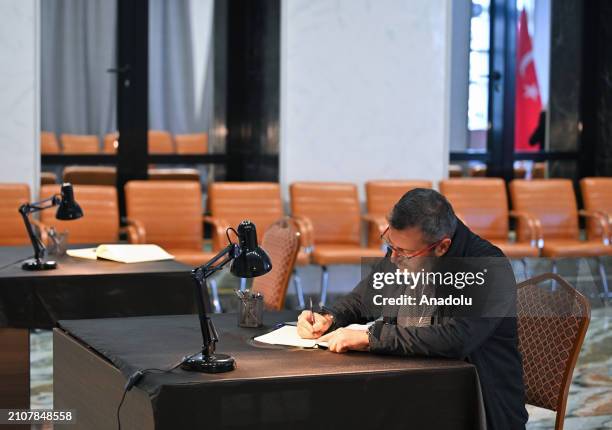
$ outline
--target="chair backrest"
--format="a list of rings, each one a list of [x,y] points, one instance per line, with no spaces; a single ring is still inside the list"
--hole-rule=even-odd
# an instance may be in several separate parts
[[[99,136],[90,135],[62,134],[60,138],[61,140],[63,154],[92,154],[99,153]]]
[[[360,245],[360,228],[361,220],[357,186],[350,183],[318,182],[297,182],[290,185],[291,205],[293,215],[308,217],[312,221],[314,232],[314,244],[345,244]]]
[[[285,300],[288,286],[292,273],[300,244],[298,230],[294,222],[287,218],[274,222],[265,232],[261,245],[270,257],[272,264],[272,270],[264,276],[254,278],[252,287],[255,292],[260,292],[264,297],[264,303],[266,308],[272,310],[282,310]]]
[[[109,133],[104,136],[103,145],[103,153],[108,154],[115,154],[117,151],[119,143],[118,138],[119,140],[119,134],[116,132],[112,133]]]
[[[146,231],[146,242],[156,244],[170,249],[201,250],[203,245],[202,234],[202,194],[200,184],[193,181],[148,181],[131,181],[126,184],[125,191],[127,217],[141,222]]]
[[[522,282],[517,287],[517,316],[519,349],[522,356],[524,379],[526,394],[526,403],[558,412],[556,428],[561,430],[565,413],[568,392],[574,367],[590,320],[590,306],[585,297],[558,275],[547,273]],[[554,280],[555,284],[554,291],[549,283]]]
[[[148,154],[169,154],[174,153],[174,146],[170,132],[159,130],[148,130]]]
[[[461,165],[453,164],[449,164],[448,168],[449,178],[459,178],[463,176],[463,170]]]
[[[52,209],[41,212],[41,222],[47,227],[54,227],[58,233],[68,231],[68,243],[90,244],[113,243],[119,241],[119,214],[117,192],[115,186],[77,185],[73,185],[75,199],[83,211],[83,217],[79,219],[70,221],[62,221],[55,218],[56,211]],[[46,185],[41,187],[40,196],[42,200],[60,193],[60,185]]]
[[[181,134],[175,135],[176,151],[179,154],[204,154],[208,152],[208,133],[198,133],[196,134]]]
[[[116,186],[116,167],[110,166],[68,166],[64,168],[63,175],[63,181],[81,185],[99,185]]]
[[[56,174],[52,172],[42,171],[41,174],[41,185],[49,185],[56,184],[57,182],[57,178]]]
[[[236,228],[241,221],[248,219],[255,223],[258,231],[263,232],[267,230],[269,226],[284,215],[279,184],[270,182],[214,182],[209,185],[208,194],[208,209],[212,217],[221,220]],[[220,238],[213,236],[213,249],[220,249],[225,242],[225,238]]]
[[[40,137],[41,145],[41,154],[60,154],[60,147],[56,137],[55,133],[51,132],[41,131]]]
[[[568,179],[549,179],[523,180],[517,179],[510,182],[510,193],[513,209],[531,214],[540,220],[544,239],[579,239],[578,212],[572,182]],[[517,228],[517,236],[519,241],[529,241],[529,234],[526,226],[519,221]]]
[[[416,188],[432,188],[432,181],[418,180],[377,180],[365,182],[367,214],[384,217],[388,215],[393,207],[406,192]],[[370,246],[377,245],[381,245],[380,237],[380,233],[374,224],[370,224],[368,234],[368,243]]]
[[[491,240],[507,240],[509,228],[508,218],[509,214],[505,184],[504,180],[499,178],[471,178],[461,179],[456,179],[440,181],[439,186],[440,191],[449,201],[460,218],[477,234],[484,238]]]
[[[592,177],[588,178],[583,178],[580,183],[584,206],[585,210],[593,212],[597,211],[607,215],[608,219],[612,221],[612,178],[608,177]],[[587,234],[590,239],[601,238],[601,226],[594,220],[590,218],[587,221]]]
[[[197,169],[191,168],[148,168],[148,178],[151,180],[179,180],[200,181],[200,173]]]
[[[30,201],[30,190],[28,184],[10,184],[4,183],[0,185],[0,245],[4,246],[15,245],[21,245],[30,243],[22,218],[18,211],[21,205]]]

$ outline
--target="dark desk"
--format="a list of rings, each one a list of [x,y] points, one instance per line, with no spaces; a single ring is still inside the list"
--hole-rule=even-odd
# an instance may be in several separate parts
[[[178,370],[164,374],[147,374],[128,395],[122,409],[122,428],[156,429],[211,428],[322,429],[355,428],[474,429],[479,427],[478,385],[475,368],[465,362],[452,360],[395,357],[353,352],[344,354],[258,344],[249,339],[270,329],[275,323],[297,318],[295,311],[266,314],[266,329],[243,329],[236,326],[236,314],[213,315],[221,340],[217,350],[234,355],[237,362],[236,371],[220,374],[199,374]],[[116,411],[127,376],[139,369],[152,367],[165,368],[187,355],[196,351],[201,343],[197,319],[194,315],[75,321],[61,321],[54,333],[54,407],[60,409],[77,409],[77,424],[66,428],[101,429],[116,428]]]
[[[0,383],[0,408],[29,407],[29,328],[53,328],[59,319],[75,319],[195,313],[193,286],[189,273],[190,267],[173,261],[132,264],[126,264],[107,261],[78,259],[66,256],[58,259],[59,267],[55,270],[35,272],[21,270],[21,261],[32,255],[31,247],[0,247],[0,349],[3,353],[0,362],[0,381],[10,381],[10,383]]]

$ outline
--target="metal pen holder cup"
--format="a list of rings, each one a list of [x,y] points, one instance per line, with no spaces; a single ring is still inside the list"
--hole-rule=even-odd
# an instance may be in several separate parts
[[[65,255],[68,245],[68,231],[61,232],[57,232],[52,226],[48,233],[50,239],[49,244],[47,250],[49,255],[52,256],[59,257]]]
[[[247,290],[240,292],[239,297],[238,324],[240,327],[255,328],[263,326],[263,313],[264,305],[263,296],[259,293],[254,294]]]

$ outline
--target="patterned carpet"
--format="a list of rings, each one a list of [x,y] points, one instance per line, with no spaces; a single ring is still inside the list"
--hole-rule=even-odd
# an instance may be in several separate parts
[[[574,373],[568,401],[568,409],[564,426],[565,430],[600,429],[612,429],[612,308],[610,304],[606,306],[598,295],[598,280],[593,274],[595,269],[586,262],[573,260],[559,265],[560,274],[591,299],[592,308],[592,318],[580,356]],[[52,408],[52,379],[52,336],[50,331],[34,331],[31,336],[32,387],[31,394],[32,408]],[[527,428],[531,430],[554,429],[554,413],[534,407],[528,407],[530,418]],[[359,270],[354,270],[349,274],[332,274],[336,279],[343,279],[344,288],[335,288],[338,293],[349,291],[354,280],[359,277]],[[547,271],[546,262],[541,260],[530,262],[530,273],[541,273]],[[318,275],[305,273],[302,280],[304,285],[316,283]],[[519,279],[524,277],[523,267],[519,264],[514,267]],[[316,293],[316,288],[306,289],[306,294]],[[295,297],[288,297],[288,303],[295,303]],[[611,273],[610,261],[607,261],[608,273]],[[224,304],[231,298],[223,297]],[[231,310],[231,306],[226,306],[226,310]]]

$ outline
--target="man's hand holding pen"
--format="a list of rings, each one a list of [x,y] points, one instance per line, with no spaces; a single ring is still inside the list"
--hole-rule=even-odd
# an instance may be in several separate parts
[[[297,329],[300,337],[308,339],[314,339],[322,337],[332,324],[333,320],[331,315],[322,315],[309,310],[304,310],[298,317]]]

